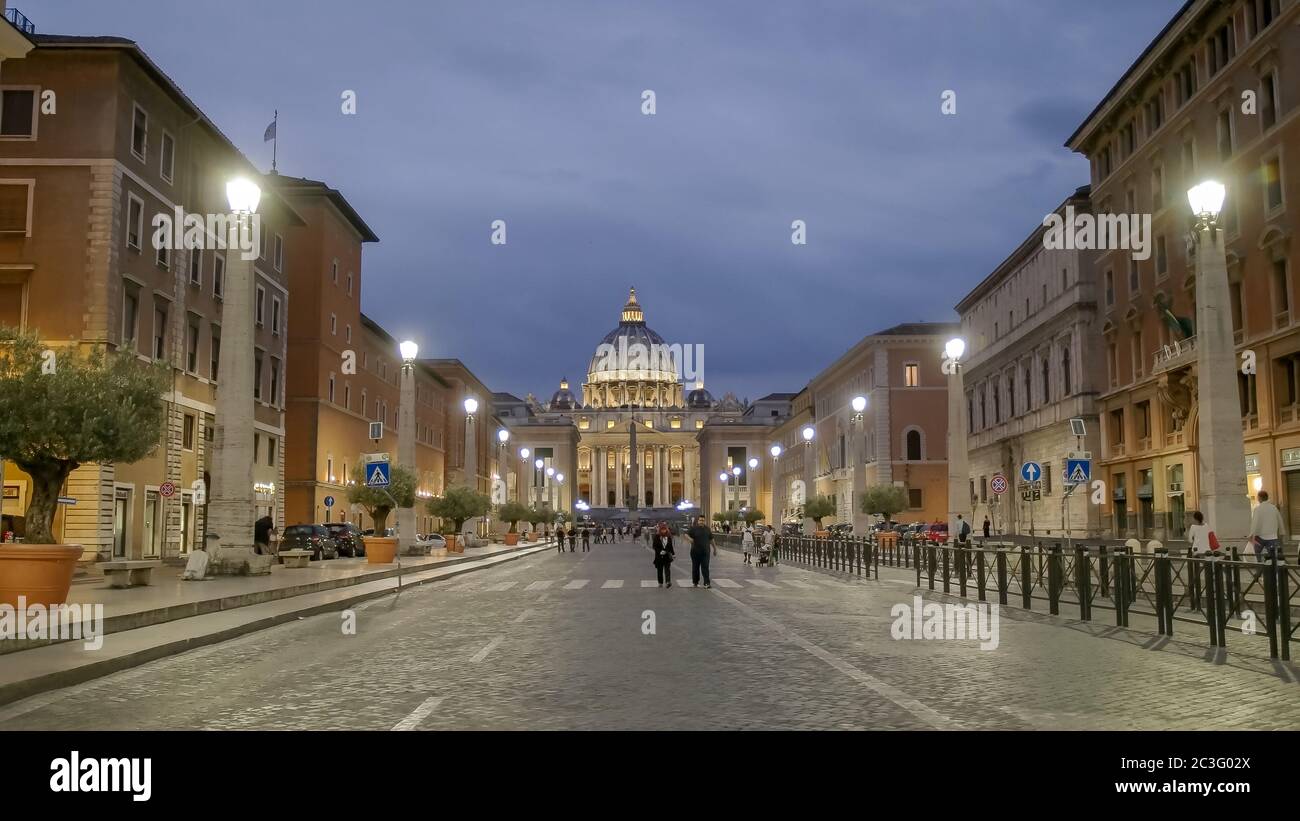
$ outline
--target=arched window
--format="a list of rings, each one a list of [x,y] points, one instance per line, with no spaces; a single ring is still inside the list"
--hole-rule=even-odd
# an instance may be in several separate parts
[[[905,440],[906,450],[906,459],[909,461],[920,461],[922,458],[922,440],[920,431],[915,429],[907,431]]]
[[[1071,366],[1069,345],[1063,347],[1062,358],[1062,374],[1063,380],[1064,396],[1068,396],[1072,394]]]
[[[1051,401],[1050,388],[1050,357],[1045,353],[1041,358],[1042,374],[1042,396],[1043,404],[1049,404]]]

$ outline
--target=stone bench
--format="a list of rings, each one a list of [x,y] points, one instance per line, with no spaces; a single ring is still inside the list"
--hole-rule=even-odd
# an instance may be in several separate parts
[[[151,574],[153,569],[162,566],[162,562],[158,560],[114,560],[107,562],[100,562],[99,567],[112,588],[125,588],[139,585],[148,586],[151,582]]]
[[[310,560],[313,552],[309,550],[284,550],[279,552],[278,556],[282,559],[282,563],[285,567],[294,568],[304,568],[309,566]]]

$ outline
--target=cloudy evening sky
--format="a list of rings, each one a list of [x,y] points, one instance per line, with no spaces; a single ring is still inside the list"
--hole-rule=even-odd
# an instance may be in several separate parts
[[[629,285],[637,286],[651,326],[672,342],[704,343],[707,387],[753,397],[772,391],[795,391],[863,335],[902,321],[956,319],[952,306],[1023,240],[1047,212],[1087,179],[1087,163],[1061,144],[1182,4],[1181,0],[920,0],[794,3],[639,0],[460,2],[376,0],[225,0],[217,5],[178,0],[25,0],[13,3],[45,33],[125,36],[135,40],[260,168],[269,169],[272,151],[261,135],[278,107],[280,173],[324,180],[344,193],[382,239],[363,255],[363,309],[397,337],[414,337],[427,355],[460,357],[494,389],[549,396],[561,375],[580,383],[595,344],[616,322]],[[507,220],[508,245],[490,245],[490,223]],[[790,244],[793,219],[808,223],[808,245]],[[957,116],[940,115],[943,90],[957,92]],[[657,115],[640,114],[642,90],[657,92]],[[357,115],[340,113],[340,93],[357,93]]]

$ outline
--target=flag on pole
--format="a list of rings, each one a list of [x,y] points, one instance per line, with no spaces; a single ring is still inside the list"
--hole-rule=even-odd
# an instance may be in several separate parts
[[[264,142],[270,141],[276,139],[277,121],[273,119],[273,122],[266,127],[264,134]]]

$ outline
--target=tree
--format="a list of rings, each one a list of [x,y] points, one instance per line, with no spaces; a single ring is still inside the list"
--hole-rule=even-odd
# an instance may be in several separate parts
[[[527,522],[532,511],[528,506],[518,502],[506,502],[498,507],[497,516],[499,520],[510,525],[508,533],[517,533],[516,527],[518,522],[523,521]]]
[[[457,485],[447,489],[441,497],[432,498],[427,502],[426,509],[430,515],[451,521],[454,525],[454,532],[459,534],[465,521],[487,514],[491,508],[490,497],[464,485]]]
[[[908,507],[908,500],[906,488],[891,484],[886,485],[875,485],[867,487],[860,497],[860,508],[863,513],[880,515],[887,521],[891,521],[893,515]]]
[[[765,519],[765,513],[757,508],[746,508],[740,515],[742,520],[747,524],[752,525]]]
[[[833,515],[836,511],[836,507],[834,503],[829,497],[822,495],[811,497],[804,505],[804,517],[813,519],[818,530],[823,530],[822,519],[827,516]]]
[[[527,519],[535,531],[539,525],[548,524],[552,522],[554,517],[549,505],[543,504],[531,509]]]
[[[352,484],[348,486],[347,497],[350,503],[360,505],[372,519],[376,536],[382,536],[386,528],[387,519],[394,507],[407,508],[413,507],[415,502],[415,493],[418,481],[414,472],[400,465],[394,464],[390,466],[390,485],[385,488],[367,486],[365,468],[364,464],[355,464],[352,470]]]
[[[26,516],[26,542],[34,544],[54,544],[52,527],[58,500],[68,476],[84,463],[136,462],[154,452],[162,436],[164,419],[162,396],[169,387],[169,367],[164,363],[142,365],[133,354],[109,352],[97,347],[83,353],[75,348],[48,349],[33,332],[0,326],[0,456],[12,461],[32,478],[32,489]]]
[[[566,511],[560,511],[557,515],[557,519],[562,523],[567,524],[573,519],[572,514]]]
[[[711,517],[712,521],[716,522],[720,524],[728,521],[727,514],[726,512],[719,511],[713,513]]]

